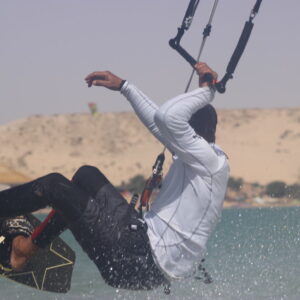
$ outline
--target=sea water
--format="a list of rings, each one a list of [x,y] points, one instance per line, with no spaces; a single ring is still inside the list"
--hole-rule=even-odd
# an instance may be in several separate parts
[[[172,283],[170,295],[165,295],[162,288],[149,292],[141,291],[137,292],[114,289],[104,284],[96,268],[82,251],[69,232],[64,233],[63,237],[76,252],[77,258],[72,281],[71,291],[66,294],[55,294],[47,292],[40,292],[5,279],[0,279],[0,299],[40,299],[44,300],[53,299],[102,299],[106,300],[117,299],[157,300],[164,299],[204,299],[241,300],[279,299],[300,300],[300,208],[295,207],[287,208],[273,208],[225,209],[221,220],[209,241],[205,263],[205,267],[213,279],[213,283],[207,284],[194,278],[183,281]]]

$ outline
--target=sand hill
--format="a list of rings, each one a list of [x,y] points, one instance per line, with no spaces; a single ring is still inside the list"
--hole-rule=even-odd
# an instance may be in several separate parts
[[[153,162],[162,147],[139,122],[134,114],[130,112],[121,113],[105,113],[95,116],[88,114],[79,114],[44,116],[33,116],[0,126],[0,182],[6,183],[26,181],[30,178],[35,178],[50,172],[59,172],[70,178],[76,169],[83,164],[89,164],[97,166],[105,172],[112,182],[119,184],[138,174],[149,176]],[[282,180],[288,183],[300,183],[300,109],[258,109],[236,110],[219,110],[219,127],[217,135],[218,143],[228,155],[231,167],[231,175],[235,177],[241,177],[246,181],[264,184],[276,180]],[[165,170],[170,162],[170,155],[168,155]]]

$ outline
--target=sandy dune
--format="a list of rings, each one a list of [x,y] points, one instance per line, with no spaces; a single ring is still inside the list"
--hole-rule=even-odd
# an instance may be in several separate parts
[[[94,116],[87,114],[56,115],[50,116],[34,116],[16,121],[0,126],[0,182],[8,183],[25,181],[52,172],[59,172],[70,178],[76,169],[85,163],[97,166],[104,171],[113,183],[118,184],[138,174],[149,176],[153,162],[162,147],[139,122],[134,114],[130,112],[122,113],[107,113]],[[282,180],[288,183],[300,183],[300,108],[295,109],[259,109],[237,110],[219,110],[219,116],[218,143],[229,156],[232,176],[241,177],[246,181],[264,184],[276,180]],[[168,153],[165,170],[170,162],[171,157]]]

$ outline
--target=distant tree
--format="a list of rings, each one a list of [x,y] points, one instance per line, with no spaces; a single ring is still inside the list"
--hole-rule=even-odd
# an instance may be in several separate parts
[[[298,184],[294,184],[292,185],[288,185],[286,188],[286,193],[290,198],[295,199],[299,199],[300,201],[300,185]]]
[[[232,189],[237,191],[241,189],[242,185],[244,184],[244,180],[242,178],[238,178],[230,177],[228,181],[228,187]]]
[[[135,192],[140,193],[143,191],[146,180],[144,176],[142,175],[137,175],[133,177],[126,183],[122,183],[122,185],[118,188],[122,189],[126,189],[130,191],[131,192]]]
[[[266,186],[266,194],[272,197],[279,198],[281,198],[285,196],[287,191],[287,186],[285,182],[281,181],[274,181],[270,183]]]
[[[257,183],[259,182],[255,182],[250,185],[254,188],[257,188],[262,187],[261,184]]]

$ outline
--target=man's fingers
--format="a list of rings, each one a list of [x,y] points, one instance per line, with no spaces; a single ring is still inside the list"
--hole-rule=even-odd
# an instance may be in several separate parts
[[[90,83],[91,85],[98,86],[107,86],[107,82],[108,84],[107,80],[103,80],[97,79],[99,80],[94,80],[91,82]]]
[[[209,73],[207,72],[212,72],[212,71],[206,64],[202,63],[197,63],[199,64],[195,64],[197,65],[195,66],[198,73],[200,74]]]
[[[86,76],[85,80],[88,86],[88,87],[95,86],[103,86],[109,89],[114,90],[119,90],[122,82],[122,79],[118,77],[109,71],[98,71],[92,73],[87,76]]]
[[[217,79],[218,75],[218,74],[211,69],[207,64],[202,62],[199,62],[194,65],[196,66],[194,66],[198,74],[200,79],[208,73],[212,75],[215,81]]]
[[[109,75],[108,72],[94,72],[90,74],[85,78],[85,80],[88,85],[88,87],[91,87],[92,85],[99,86],[103,86],[105,82],[107,83],[109,79]]]
[[[90,74],[84,79],[87,81],[100,79],[101,80],[105,80],[108,76],[107,72],[94,72]]]

